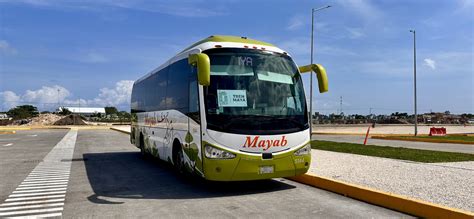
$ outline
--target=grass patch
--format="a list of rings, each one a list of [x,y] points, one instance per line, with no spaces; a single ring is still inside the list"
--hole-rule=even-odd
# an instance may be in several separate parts
[[[357,144],[315,140],[310,143],[313,149],[325,150],[330,151],[347,153],[379,157],[396,159],[413,161],[427,163],[450,162],[470,161],[474,161],[474,154],[470,154],[450,152],[433,151],[429,150],[412,149],[408,148],[368,145]]]
[[[449,135],[445,136],[407,136],[403,136],[403,138],[412,139],[431,139],[448,140],[452,140],[468,142],[474,143],[474,136],[460,135]]]

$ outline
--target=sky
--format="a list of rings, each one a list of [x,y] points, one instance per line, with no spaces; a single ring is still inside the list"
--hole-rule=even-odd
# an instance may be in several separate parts
[[[314,93],[313,110],[325,114],[344,112],[344,114],[387,114],[397,112],[413,113],[413,35],[409,30],[416,29],[418,113],[431,112],[474,113],[474,0],[377,0],[279,1],[239,1],[235,0],[213,1],[189,0],[185,1],[107,0],[0,0],[0,111],[5,111],[17,105],[34,104],[42,110],[52,110],[59,105],[104,106],[114,105],[123,110],[129,110],[132,82],[157,67],[183,49],[195,42],[211,35],[230,35],[243,36],[269,42],[287,51],[298,65],[310,64],[311,9],[327,5],[333,6],[315,13],[314,51],[315,63],[320,63],[326,68],[329,80],[329,92],[324,94]],[[309,97],[309,74],[303,76],[308,99]]]

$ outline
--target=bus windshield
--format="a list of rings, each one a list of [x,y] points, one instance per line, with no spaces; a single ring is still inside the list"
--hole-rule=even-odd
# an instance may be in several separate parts
[[[205,108],[208,129],[230,133],[243,134],[278,134],[295,132],[304,130],[308,128],[308,121],[306,104],[301,77],[292,59],[286,55],[256,50],[229,48],[219,48],[204,51],[209,56],[211,64],[211,85],[204,88]]]

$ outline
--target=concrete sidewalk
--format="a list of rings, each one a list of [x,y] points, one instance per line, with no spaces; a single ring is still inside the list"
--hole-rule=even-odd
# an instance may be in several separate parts
[[[388,146],[393,147],[398,147],[418,149],[439,151],[456,152],[474,154],[474,145],[460,144],[437,143],[421,142],[401,141],[393,140],[373,139],[369,138],[367,142],[368,145]],[[363,144],[365,136],[351,135],[323,135],[313,134],[312,140],[319,140],[339,142],[354,143],[359,144]]]
[[[311,167],[309,172],[317,175],[368,187],[384,191],[402,195],[446,206],[462,209],[473,212],[474,210],[474,162],[430,163],[423,163],[350,154],[318,150],[313,149]]]

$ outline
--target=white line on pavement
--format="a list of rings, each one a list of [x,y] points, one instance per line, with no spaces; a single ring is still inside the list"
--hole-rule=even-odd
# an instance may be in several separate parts
[[[2,146],[7,147],[12,146],[14,144],[12,143],[7,143],[9,144],[5,144]]]
[[[24,206],[10,207],[0,207],[0,212],[3,211],[21,210],[23,209],[40,208],[49,207],[53,207],[64,206],[64,203],[53,203],[51,204],[47,204],[29,205]]]
[[[71,129],[63,138],[30,173],[15,190],[8,197],[3,204],[0,204],[0,217],[8,216],[9,217],[33,218],[44,217],[61,217],[63,209],[70,174],[71,162],[77,137],[77,129]]]
[[[24,182],[20,185],[18,186],[21,187],[35,186],[50,185],[67,185],[68,181],[63,181],[65,182]]]
[[[21,211],[5,212],[0,212],[0,216],[4,216],[17,215],[24,214],[41,213],[49,212],[62,211],[63,209],[63,207],[59,207],[55,208],[48,208],[44,209],[26,210]]]
[[[59,202],[63,202],[66,200],[63,198],[58,198],[56,199],[51,199],[41,200],[27,201],[11,202],[0,204],[0,206],[9,206],[24,205],[39,204],[48,203]]]
[[[30,197],[14,198],[9,198],[4,201],[6,202],[23,201],[32,200],[40,199],[57,198],[64,198],[65,196],[65,194],[61,194],[63,195],[56,195],[42,196]]]
[[[67,188],[67,185],[45,185],[41,186],[35,186],[19,187],[15,190],[17,191],[26,190],[34,189],[53,188]]]
[[[65,187],[61,188],[55,188],[39,189],[23,190],[19,190],[13,191],[13,194],[24,193],[42,192],[57,191],[62,191],[68,189]]]
[[[67,192],[65,191],[55,191],[53,192],[39,192],[35,193],[19,194],[12,194],[8,197],[19,197],[36,196],[49,195],[60,194],[64,194]]]
[[[61,217],[62,215],[61,211],[60,213],[56,213],[42,214],[38,214],[31,216],[23,216],[13,217],[9,217],[9,219],[31,219],[44,218],[57,217]]]

